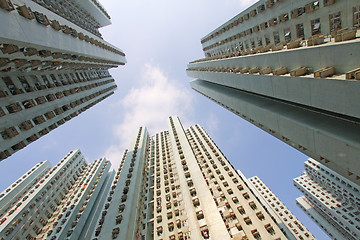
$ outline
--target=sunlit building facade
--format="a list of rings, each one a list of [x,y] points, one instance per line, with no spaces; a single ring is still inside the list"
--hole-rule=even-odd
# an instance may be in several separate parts
[[[168,130],[158,133],[150,137],[145,128],[140,128],[129,148],[125,153],[115,177],[105,205],[92,239],[196,239],[286,239],[283,233],[244,183],[242,179],[204,130],[197,124],[185,130],[177,117],[169,117],[168,122]]]
[[[169,117],[168,122],[168,130],[150,136],[145,127],[139,127],[129,147],[124,153],[117,170],[109,171],[111,165],[104,157],[88,164],[79,150],[71,151],[53,169],[48,162],[41,162],[13,184],[0,195],[0,239],[26,239],[30,240],[41,239],[90,239],[94,240],[107,239],[242,239],[287,239],[280,225],[249,187],[247,179],[237,172],[202,127],[195,125],[185,130],[177,117]]]
[[[292,240],[315,239],[315,238],[303,224],[292,213],[280,200],[262,181],[259,177],[255,176],[248,179],[249,186],[250,188],[268,212],[274,219],[277,224],[283,231],[288,239]]]
[[[97,218],[96,214],[100,214],[100,212],[95,210],[98,204],[104,204],[104,200],[101,196],[106,196],[110,186],[107,186],[107,179],[111,179],[115,173],[109,173],[110,163],[102,158],[88,165],[79,149],[68,153],[55,167],[51,167],[48,161],[39,163],[26,173],[0,195],[0,239],[26,239],[30,240],[41,239],[65,239],[75,233],[77,239],[87,239],[91,236],[92,232],[87,232],[89,226],[96,227],[92,219]]]
[[[360,3],[355,0],[344,1],[332,0],[315,1],[311,0],[291,1],[260,0],[201,39],[205,58],[190,62],[187,71],[188,76],[195,78],[190,83],[193,89],[258,127],[337,172],[355,183],[360,185],[360,167],[358,159],[360,152],[360,141],[358,137],[360,113],[359,109],[360,79],[359,57],[353,53],[360,50],[359,30],[360,12]]]
[[[301,176],[294,179],[294,185],[305,195],[296,199],[297,205],[313,219],[332,239],[349,239],[354,240],[360,238],[360,187],[332,170],[312,159],[308,159],[305,163],[305,171]]]
[[[113,94],[116,87],[114,79],[110,75],[107,69],[126,64],[125,53],[104,40],[99,32],[99,28],[110,24],[110,17],[97,0],[73,1],[58,0],[54,1],[30,0],[2,0],[0,4],[0,112],[0,160],[4,159],[27,145],[73,118]]]

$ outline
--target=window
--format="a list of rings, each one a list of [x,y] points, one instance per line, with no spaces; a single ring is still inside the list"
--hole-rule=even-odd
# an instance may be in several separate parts
[[[240,206],[237,208],[240,214],[244,215],[246,213],[244,208],[242,207],[244,206]]]
[[[353,26],[357,28],[360,28],[360,6],[356,6],[358,7],[353,7]]]
[[[274,26],[277,25],[277,18],[272,18],[274,19],[269,20],[269,24],[270,26]]]
[[[263,45],[262,42],[262,38],[263,37],[259,36],[257,38],[257,44],[258,46],[262,46]]]
[[[26,92],[30,92],[33,91],[32,87],[30,87],[29,83],[27,81],[24,76],[19,76],[18,78],[20,81],[22,85]]]
[[[37,90],[41,90],[45,88],[45,87],[41,85],[37,77],[38,76],[32,75],[30,75],[31,79]]]
[[[265,39],[265,45],[269,45],[271,43],[269,34],[266,34],[264,35]]]
[[[298,8],[291,11],[291,16],[292,20],[294,18],[298,18],[296,17],[300,16],[305,13],[305,8],[303,7],[299,8]]]
[[[246,40],[244,41],[245,47],[245,49],[249,49],[249,47],[248,40]]]
[[[284,30],[284,34],[285,40],[286,42],[290,42],[291,40],[291,33],[290,28],[285,28]]]
[[[5,84],[11,93],[14,95],[18,94],[16,86],[15,86],[10,77],[4,77],[2,78]]]
[[[335,3],[335,0],[323,0],[324,7],[325,6],[329,6]]]
[[[338,13],[331,14],[329,15],[330,31],[331,32],[335,31],[339,29],[341,29],[341,12],[336,12]]]
[[[244,221],[247,225],[251,225],[252,223],[251,219],[248,217],[246,217],[243,219]]]
[[[263,30],[267,28],[268,28],[268,22],[264,22],[260,24],[260,28]]]
[[[287,13],[285,13],[279,16],[279,20],[280,22],[284,22],[288,20],[289,20],[289,14]]]
[[[311,31],[312,35],[320,34],[321,33],[321,29],[320,18],[316,18],[318,19],[311,20]]]
[[[303,24],[297,24],[296,27],[297,38],[301,38],[304,39],[304,28]]]
[[[315,1],[311,3],[305,5],[305,12],[308,13],[312,12],[318,9],[319,7],[319,1]]]
[[[280,38],[279,33],[280,32],[277,31],[273,32],[274,42],[276,44],[280,43]]]

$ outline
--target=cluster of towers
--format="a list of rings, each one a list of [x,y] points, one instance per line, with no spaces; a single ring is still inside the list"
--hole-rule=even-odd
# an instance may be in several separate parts
[[[360,154],[359,125],[360,68],[358,53],[360,47],[357,30],[360,26],[360,6],[357,0],[290,1],[260,0],[201,39],[205,58],[190,62],[186,73],[196,79],[190,82],[193,89],[270,134],[311,157],[305,164],[305,172],[294,180],[294,184],[304,195],[295,201],[332,239],[360,239],[360,169],[358,158]],[[0,239],[93,239],[242,239],[316,239],[309,231],[258,177],[247,178],[231,164],[202,127],[197,125],[184,129],[178,117],[168,117],[168,129],[151,136],[145,127],[140,127],[115,170],[110,170],[111,164],[104,157],[88,164],[79,150],[71,151],[53,168],[48,161],[40,162],[0,194]],[[117,85],[107,70],[127,63],[123,51],[105,41],[98,29],[111,23],[109,15],[97,0],[0,0],[0,29],[8,29],[0,34],[0,161],[83,112],[114,93]]]

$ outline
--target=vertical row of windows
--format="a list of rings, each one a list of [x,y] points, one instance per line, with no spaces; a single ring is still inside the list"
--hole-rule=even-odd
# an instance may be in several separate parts
[[[203,129],[196,125],[195,127],[191,127],[186,132],[187,137],[195,153],[199,166],[208,185],[211,193],[227,228],[230,234],[235,233],[234,227],[238,231],[243,231],[242,224],[248,225],[252,225],[255,219],[251,219],[249,215],[245,214],[255,210],[254,214],[257,218],[257,221],[265,221],[264,228],[269,234],[274,235],[275,231],[268,221],[272,221],[270,219],[266,219],[264,213],[259,209],[257,205],[252,199],[249,194],[239,182],[237,174],[233,174],[234,169],[229,167],[230,164],[225,160],[223,156],[218,153],[218,149],[213,141],[209,140],[209,137],[205,134]],[[261,238],[260,232],[255,228],[252,233],[255,238]],[[230,177],[232,181],[225,181]],[[212,154],[217,158],[214,161]],[[242,195],[243,201],[238,197]],[[220,168],[217,164],[217,163],[221,164]],[[210,147],[211,151],[207,151]],[[228,226],[234,226],[233,228]]]

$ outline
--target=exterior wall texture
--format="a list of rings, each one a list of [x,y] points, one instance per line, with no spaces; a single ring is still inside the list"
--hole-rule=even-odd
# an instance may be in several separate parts
[[[0,239],[33,239],[43,233],[48,226],[48,222],[68,193],[75,181],[81,174],[86,167],[86,164],[83,157],[79,151],[72,151],[66,156],[53,168],[49,168],[48,163],[44,162],[34,166],[35,170],[31,173],[25,174],[24,178],[20,178],[17,182],[21,184],[22,179],[25,181],[30,180],[37,171],[37,168],[42,170],[35,180],[32,181],[28,188],[24,189],[15,200],[11,198],[10,202],[11,206],[7,207],[1,215],[0,235]],[[1,201],[1,209],[9,205],[9,202]],[[2,198],[8,199],[6,193]],[[7,194],[11,194],[11,189]]]
[[[143,127],[139,129],[133,142],[123,156],[120,166],[116,173],[108,199],[98,220],[99,225],[94,234],[93,239],[206,239],[287,239],[244,183],[242,179],[204,130],[198,124],[185,130],[177,117],[170,117],[168,121],[168,130],[158,133],[150,137]]]
[[[248,187],[246,181],[236,171],[205,131],[197,124],[185,130],[177,117],[169,117],[168,122],[168,130],[158,133],[150,137],[145,127],[139,128],[130,146],[125,152],[117,170],[109,172],[110,164],[104,157],[87,165],[79,150],[70,152],[56,167],[50,169],[48,161],[40,163],[31,170],[0,195],[0,239],[52,239],[181,239],[286,239],[285,235]],[[14,189],[18,192],[15,197]]]
[[[305,195],[301,198],[297,199],[297,203],[305,212],[311,216],[318,225],[323,228],[328,235],[334,239],[358,239],[360,235],[360,204],[359,185],[357,185],[328,168],[312,159],[305,162],[305,171],[303,175],[294,179],[294,185]]]
[[[204,50],[206,57],[189,63],[187,71],[188,76],[195,78],[190,84],[193,89],[295,148],[320,162],[355,183],[360,184],[360,166],[357,157],[360,153],[360,143],[356,133],[359,132],[360,113],[356,103],[360,93],[360,84],[354,73],[359,72],[360,80],[359,58],[352,53],[360,48],[359,34],[357,29],[359,25],[359,3],[355,1],[310,1],[302,0],[295,3],[291,1],[259,1],[202,39]],[[296,36],[298,30],[294,29],[300,23],[304,32],[301,36]],[[275,31],[280,40],[275,42],[274,36]],[[271,35],[270,40],[266,41],[267,35]],[[315,33],[315,28],[320,31]]]
[[[2,143],[0,149],[0,160],[4,159],[74,117],[111,95],[117,87],[114,80],[109,74],[108,69],[126,64],[125,53],[103,40],[98,30],[99,27],[111,24],[106,12],[96,0],[78,1],[67,1],[63,0],[51,1],[29,1],[7,0],[1,5],[0,14],[0,29],[2,33],[0,39],[0,116],[1,120],[0,129],[0,139]]]
[[[253,192],[259,199],[265,208],[269,213],[275,220],[278,225],[286,234],[287,238],[292,240],[299,239],[316,239],[309,231],[291,212],[259,178],[256,175],[255,177],[249,178],[248,182]]]

